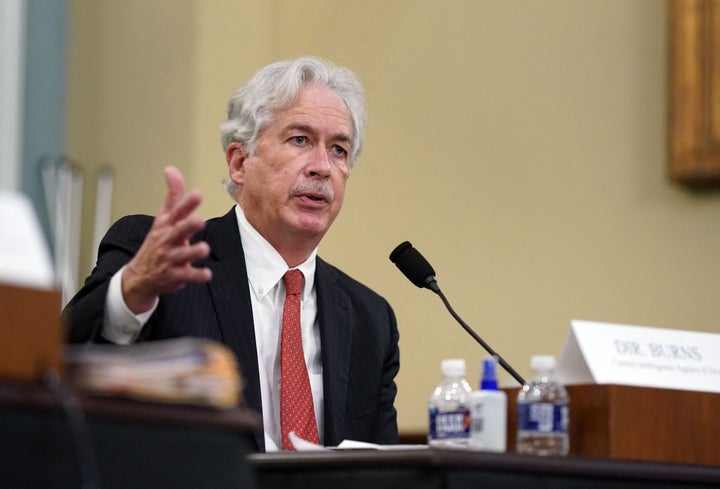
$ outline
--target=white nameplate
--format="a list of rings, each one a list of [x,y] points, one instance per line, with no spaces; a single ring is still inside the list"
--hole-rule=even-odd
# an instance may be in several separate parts
[[[7,191],[0,191],[0,283],[42,289],[52,289],[55,283],[52,263],[49,250],[33,207],[28,198],[23,194]]]
[[[560,357],[557,372],[558,380],[566,384],[614,384],[710,392],[720,392],[720,335],[708,333],[573,320]]]

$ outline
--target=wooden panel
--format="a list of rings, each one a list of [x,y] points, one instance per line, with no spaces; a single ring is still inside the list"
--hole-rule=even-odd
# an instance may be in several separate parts
[[[5,379],[27,381],[39,381],[47,370],[62,371],[62,346],[64,342],[64,332],[61,327],[60,318],[60,296],[58,292],[31,289],[0,284],[0,310],[2,315],[0,319],[0,378]]]
[[[669,166],[668,171],[671,178],[692,188],[720,187],[720,0],[669,0],[669,89],[668,134]]]
[[[567,387],[570,398],[570,454],[591,457],[713,465],[720,465],[720,394],[614,385],[579,385]],[[516,435],[516,401],[518,389],[507,389],[509,410],[508,417],[508,451],[514,451]]]

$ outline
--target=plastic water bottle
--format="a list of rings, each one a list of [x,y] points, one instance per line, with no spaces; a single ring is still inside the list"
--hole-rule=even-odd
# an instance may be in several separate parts
[[[517,409],[518,428],[516,446],[516,452],[523,454],[548,455],[567,455],[569,450],[569,399],[566,389],[553,378],[555,366],[555,357],[544,355],[532,356],[531,363],[533,378],[521,390],[518,396]]]
[[[470,431],[470,395],[472,390],[465,378],[466,366],[464,359],[446,359],[441,362],[442,382],[436,387],[428,401],[429,418],[428,445],[435,447],[456,448],[467,448]]]
[[[497,364],[494,357],[486,357],[482,363],[482,371],[480,385],[480,389],[471,393],[471,429],[469,445],[471,449],[488,451],[505,452],[506,446],[507,398],[505,392],[499,390],[497,378]]]

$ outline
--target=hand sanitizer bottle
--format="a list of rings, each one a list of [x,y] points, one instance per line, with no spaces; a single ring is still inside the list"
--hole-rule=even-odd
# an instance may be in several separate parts
[[[507,397],[505,392],[499,390],[496,369],[497,365],[495,357],[486,357],[482,363],[482,377],[479,385],[480,389],[472,392],[470,402],[471,408],[471,427],[469,443],[469,449],[488,451],[502,452],[506,450]]]

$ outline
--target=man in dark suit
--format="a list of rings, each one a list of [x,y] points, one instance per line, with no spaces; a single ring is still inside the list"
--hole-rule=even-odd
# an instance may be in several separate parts
[[[227,120],[220,128],[230,176],[225,187],[238,204],[224,216],[204,221],[194,213],[202,198],[196,191],[185,193],[183,178],[175,168],[166,168],[167,197],[157,216],[129,216],[115,223],[101,242],[96,268],[66,309],[70,342],[100,341],[127,344],[138,341],[185,336],[207,337],[224,343],[236,353],[245,382],[244,405],[263,413],[264,436],[257,438],[260,451],[286,448],[286,431],[281,432],[281,333],[286,286],[282,277],[290,270],[302,271],[301,314],[303,369],[312,392],[314,423],[320,442],[331,447],[346,438],[385,444],[397,442],[394,378],[399,368],[398,332],[393,310],[383,298],[317,256],[317,246],[342,207],[346,183],[361,148],[366,112],[363,89],[353,73],[313,57],[267,65],[231,96]]]

